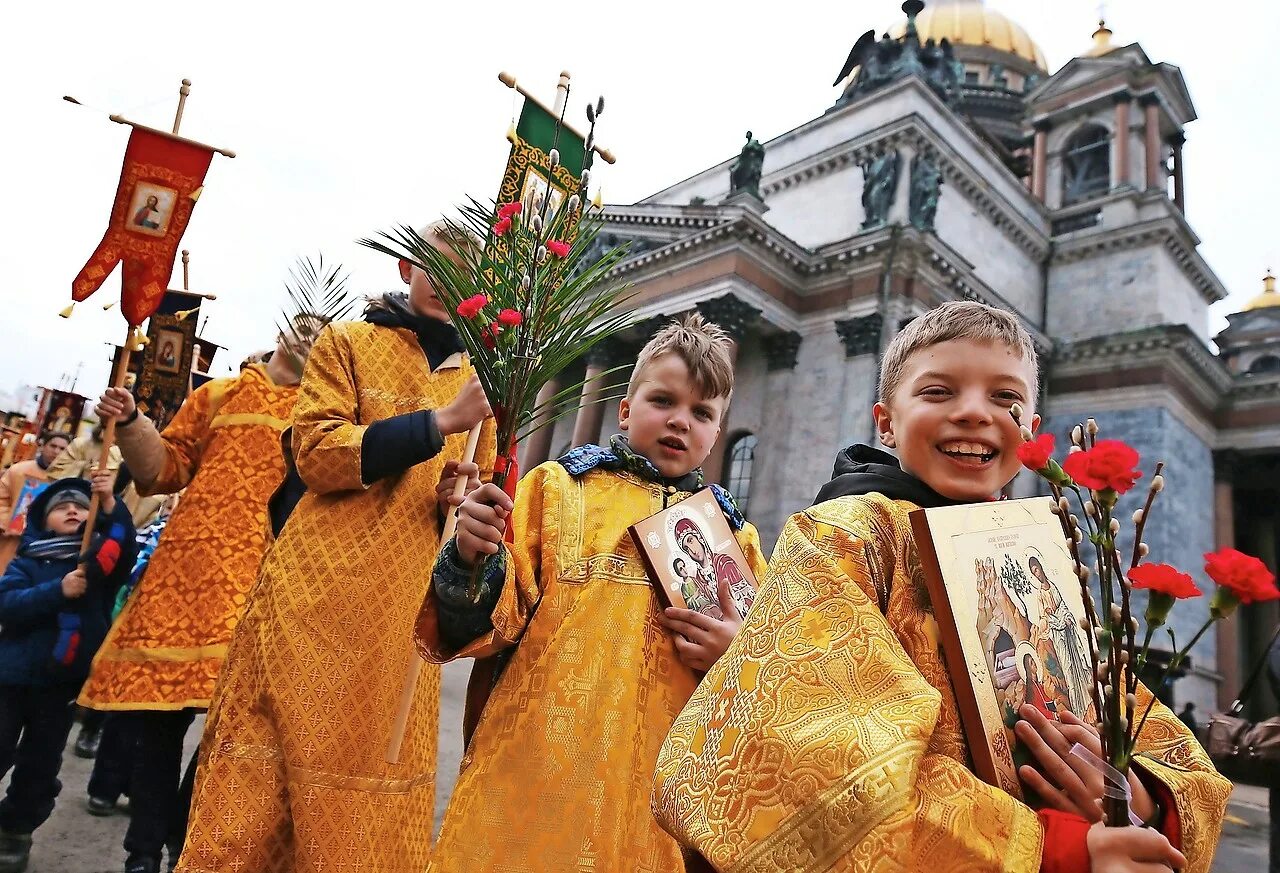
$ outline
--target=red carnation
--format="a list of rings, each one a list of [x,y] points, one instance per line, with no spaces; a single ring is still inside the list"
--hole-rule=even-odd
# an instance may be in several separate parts
[[[1137,566],[1129,571],[1128,578],[1134,588],[1150,590],[1153,594],[1162,594],[1178,599],[1183,599],[1201,596],[1202,592],[1198,589],[1190,576],[1167,564],[1150,563]]]
[[[488,302],[487,296],[483,294],[477,294],[460,302],[457,307],[457,313],[461,316],[467,318],[473,318],[477,316]]]
[[[1055,446],[1055,439],[1053,435],[1047,433],[1037,436],[1034,440],[1021,442],[1016,451],[1018,458],[1025,467],[1034,472],[1039,472],[1047,467],[1052,457]]]
[[[1132,488],[1142,473],[1134,467],[1140,462],[1138,452],[1120,440],[1100,440],[1089,450],[1068,454],[1062,465],[1067,475],[1084,487],[1097,491],[1110,489],[1122,495]]]
[[[484,327],[481,332],[480,337],[482,342],[487,348],[491,350],[495,348],[497,344],[497,338],[502,329],[501,325],[496,322],[492,322]]]
[[[523,205],[521,201],[517,201],[506,204],[500,206],[497,212],[497,216],[500,221],[508,220],[522,212]]]
[[[504,308],[498,315],[498,321],[503,325],[509,327],[515,327],[521,324],[523,320],[523,315],[519,311],[509,308]]]
[[[1231,548],[1224,548],[1212,553],[1205,554],[1205,572],[1220,588],[1225,589],[1241,603],[1249,603],[1280,598],[1280,589],[1277,589],[1275,576],[1260,559]]]
[[[559,240],[548,240],[546,244],[547,249],[554,255],[559,258],[564,258],[569,254],[571,246],[567,243]]]
[[[502,218],[492,227],[493,233],[497,236],[503,236],[509,231],[512,225],[512,221],[511,218]]]

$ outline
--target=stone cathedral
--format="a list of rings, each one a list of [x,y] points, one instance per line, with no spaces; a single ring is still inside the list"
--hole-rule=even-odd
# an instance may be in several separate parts
[[[606,348],[581,364],[589,379],[630,360],[660,320],[696,307],[736,338],[737,386],[719,444],[705,466],[708,478],[728,485],[770,549],[788,515],[811,504],[839,448],[874,437],[871,417],[881,352],[905,322],[943,301],[965,297],[1016,312],[1035,338],[1041,357],[1045,426],[1063,445],[1072,424],[1096,415],[1106,434],[1138,447],[1147,469],[1163,458],[1168,484],[1146,536],[1157,559],[1194,572],[1207,591],[1201,554],[1231,544],[1276,565],[1280,479],[1280,296],[1269,273],[1261,294],[1211,337],[1208,307],[1227,292],[1198,251],[1200,238],[1188,220],[1182,154],[1185,130],[1198,117],[1179,67],[1150,58],[1139,44],[1118,44],[1103,23],[1080,55],[1051,73],[1040,50],[1022,27],[977,0],[908,1],[905,19],[880,36],[870,31],[855,43],[824,114],[769,140],[749,132],[739,154],[633,204],[606,206],[604,244],[629,243],[630,255],[616,273],[635,287],[642,326],[629,343]],[[1232,699],[1257,650],[1265,648],[1280,615],[1273,603],[1246,607],[1199,643],[1172,696],[1196,702],[1203,715]],[[527,442],[524,468],[577,444],[606,439],[616,421],[616,401],[583,405]],[[1185,640],[1207,613],[1207,598],[1175,609],[1175,631]],[[1015,496],[1034,494],[1037,483],[1026,473],[1013,486]],[[1257,700],[1258,712],[1275,712],[1275,700]]]

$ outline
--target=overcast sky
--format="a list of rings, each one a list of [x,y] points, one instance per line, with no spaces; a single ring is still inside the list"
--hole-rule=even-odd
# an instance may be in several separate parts
[[[765,141],[822,113],[838,95],[830,86],[856,36],[868,28],[883,31],[902,18],[897,0],[753,2],[540,3],[391,3],[171,2],[147,5],[74,1],[9,7],[0,65],[5,121],[0,146],[0,239],[0,392],[26,382],[52,385],[83,363],[77,389],[95,397],[108,379],[106,343],[120,340],[125,326],[117,308],[105,313],[99,303],[118,298],[119,271],[67,322],[56,314],[69,301],[70,283],[105,231],[129,128],[106,120],[111,111],[167,130],[172,121],[180,78],[193,79],[181,133],[239,153],[233,161],[216,155],[182,245],[192,251],[192,289],[217,294],[204,335],[228,347],[213,368],[224,375],[250,351],[270,345],[289,267],[299,256],[319,253],[348,267],[355,289],[373,293],[399,286],[393,262],[353,241],[400,223],[423,224],[466,196],[493,197],[505,159],[514,94],[495,80],[504,68],[549,101],[560,69],[573,73],[572,120],[600,93],[608,99],[597,139],[617,153],[619,163],[596,174],[608,202],[629,203],[736,153],[748,127]],[[1274,43],[1280,35],[1280,3],[1246,0],[1216,7],[1186,0],[1110,0],[1105,12],[1118,44],[1139,41],[1151,58],[1181,67],[1199,114],[1185,146],[1188,218],[1204,242],[1200,250],[1233,295],[1213,309],[1217,320],[1259,291],[1265,267],[1280,265]],[[1029,30],[1054,70],[1090,45],[1099,5],[1085,0],[987,0]],[[63,94],[76,95],[86,107],[64,103]]]

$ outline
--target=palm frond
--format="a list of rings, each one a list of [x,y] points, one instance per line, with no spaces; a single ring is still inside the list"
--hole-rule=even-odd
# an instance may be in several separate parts
[[[328,324],[346,317],[355,301],[355,296],[347,287],[349,276],[340,264],[328,267],[320,253],[314,262],[310,257],[299,258],[285,283],[287,299],[283,312],[283,323],[277,323],[280,334],[288,339],[286,352],[295,369],[301,373],[304,361],[298,350],[308,348],[323,327]]]

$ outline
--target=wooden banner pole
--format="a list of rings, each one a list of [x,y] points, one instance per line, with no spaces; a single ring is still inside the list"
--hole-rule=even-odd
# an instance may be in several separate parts
[[[130,325],[119,359],[116,363],[109,387],[124,387],[127,376],[129,359],[137,340],[136,328]],[[117,420],[113,418],[106,423],[103,433],[103,444],[94,473],[101,472],[108,468],[111,449],[114,445]],[[92,496],[81,544],[81,556],[86,555],[89,549],[101,501],[96,491]]]
[[[423,660],[411,638],[408,664],[406,669],[395,719],[384,758],[388,764],[398,763],[403,742],[406,732],[417,682]],[[483,422],[474,425],[469,434],[461,463],[474,463]],[[451,507],[446,519],[440,543],[444,544],[454,536],[457,523],[457,507]],[[458,477],[453,493],[455,497],[464,497],[467,482],[466,478]]]

